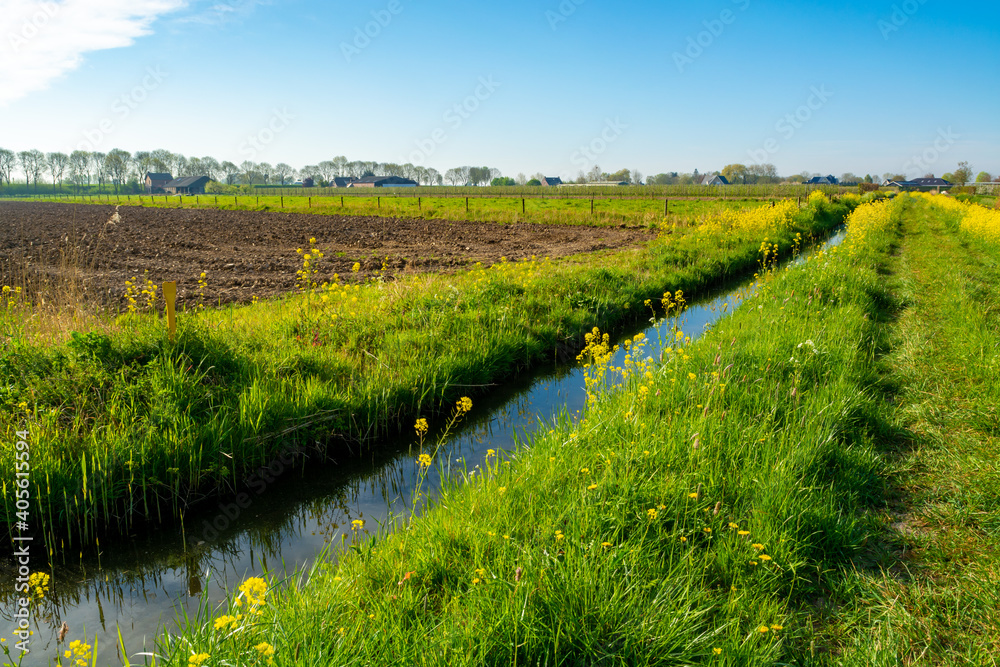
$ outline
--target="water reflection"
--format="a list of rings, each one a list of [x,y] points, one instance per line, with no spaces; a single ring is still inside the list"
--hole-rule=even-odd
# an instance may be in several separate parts
[[[184,518],[185,527],[121,540],[94,557],[54,568],[50,594],[33,609],[31,653],[24,658],[22,665],[51,665],[64,648],[56,641],[63,621],[70,626],[65,640],[82,639],[97,646],[98,664],[122,662],[118,647],[119,630],[129,655],[154,649],[154,638],[163,627],[174,628],[180,615],[196,613],[202,593],[214,604],[224,599],[224,590],[236,588],[245,578],[265,571],[290,574],[326,552],[331,558],[361,535],[408,513],[418,475],[414,442],[403,438],[384,451],[333,466],[310,466],[307,458],[300,467],[305,474],[289,473],[276,480],[262,497],[251,497],[246,508],[218,502]],[[453,470],[474,470],[488,449],[513,450],[517,439],[565,411],[572,415],[583,409],[586,398],[582,371],[575,367],[553,367],[505,386],[477,400],[475,408],[442,452]],[[690,306],[679,320],[645,328],[648,354],[657,355],[660,342],[671,341],[675,325],[694,339],[753,292],[753,284],[747,282],[737,288],[714,295]],[[14,567],[4,560],[0,574],[0,602],[5,620],[12,631],[16,600]],[[432,467],[422,488],[433,494],[440,482],[437,469]],[[352,530],[352,520],[365,520],[365,531]],[[827,243],[833,246],[843,240],[843,231]],[[624,350],[613,363],[621,366]]]

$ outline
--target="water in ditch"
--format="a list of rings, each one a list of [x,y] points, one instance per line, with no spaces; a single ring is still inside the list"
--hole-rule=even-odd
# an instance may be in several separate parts
[[[119,635],[132,662],[144,662],[135,654],[154,650],[154,638],[165,629],[173,629],[184,612],[192,616],[205,596],[213,606],[248,577],[267,572],[279,576],[308,564],[325,551],[335,557],[338,551],[394,516],[407,514],[419,468],[414,456],[416,441],[400,441],[382,452],[332,465],[310,467],[304,460],[275,460],[239,501],[218,502],[187,517],[182,527],[116,541],[98,554],[54,569],[50,593],[38,606],[32,607],[30,652],[21,659],[21,666],[52,665],[71,640],[80,639],[96,647],[97,664],[125,664],[119,645]],[[574,414],[583,409],[586,396],[580,367],[549,368],[505,385],[476,400],[473,411],[447,441],[440,454],[453,468],[473,468],[484,459],[487,449],[513,450],[517,439],[564,411]],[[691,304],[677,322],[662,322],[646,327],[647,353],[656,356],[660,339],[667,340],[676,325],[694,339],[754,290],[753,281],[749,281]],[[10,629],[0,628],[13,658],[16,598],[13,563],[0,564],[0,616]],[[422,487],[432,492],[439,480],[434,467]],[[841,230],[824,247],[840,244],[845,234]],[[64,622],[68,627],[64,645],[57,640]],[[365,521],[362,532],[352,527],[353,520]]]

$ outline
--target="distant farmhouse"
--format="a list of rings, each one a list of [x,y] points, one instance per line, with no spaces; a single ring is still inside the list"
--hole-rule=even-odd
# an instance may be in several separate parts
[[[839,182],[838,179],[831,175],[821,176],[814,177],[803,183],[809,185],[838,185]]]
[[[144,182],[146,194],[163,193],[165,186],[174,179],[170,173],[156,173],[148,172],[145,177]]]
[[[713,186],[730,185],[729,181],[723,176],[720,174],[712,174],[702,177],[698,184],[709,186]]]
[[[564,185],[560,177],[542,177],[540,180],[542,186],[551,187]]]
[[[207,176],[192,176],[171,180],[163,186],[163,190],[168,194],[205,194],[205,186],[212,180]]]
[[[373,176],[352,180],[343,187],[360,188],[358,187],[369,188],[400,187],[417,187],[418,183],[416,181],[396,176]]]
[[[930,190],[951,187],[953,184],[941,178],[919,178],[906,181],[887,180],[882,183],[882,187],[896,187],[902,190],[912,191],[921,190]]]
[[[562,183],[562,187],[619,187],[628,185],[628,183],[624,181],[593,181],[595,182],[577,183]]]
[[[331,185],[339,188],[344,187],[348,187],[357,180],[359,180],[354,177],[334,177],[333,181]]]

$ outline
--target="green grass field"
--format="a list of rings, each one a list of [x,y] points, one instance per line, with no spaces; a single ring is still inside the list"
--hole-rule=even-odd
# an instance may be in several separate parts
[[[766,279],[763,288],[693,345],[676,335],[663,359],[643,357],[644,340],[635,339],[622,386],[600,388],[610,360],[604,336],[594,331],[584,352],[594,398],[579,421],[566,417],[532,435],[509,458],[477,461],[487,473],[454,478],[427,512],[373,538],[357,538],[349,554],[282,581],[248,580],[221,609],[203,608],[180,635],[162,635],[157,649],[163,665],[219,664],[624,665],[995,665],[1000,654],[997,461],[1000,272],[996,243],[967,220],[982,213],[939,200],[909,196],[856,209],[843,246]],[[987,227],[1000,233],[1000,215]]]
[[[70,203],[115,203],[163,208],[189,208],[272,211],[334,215],[354,215],[433,219],[485,221],[510,224],[520,222],[552,224],[659,226],[680,224],[726,211],[766,206],[785,198],[722,198],[710,196],[670,200],[649,197],[625,199],[605,193],[592,197],[571,196],[565,193],[525,196],[484,196],[481,191],[468,197],[458,196],[411,195],[407,193],[383,193],[318,196],[228,195],[165,196],[111,195],[92,197],[41,197],[36,200]],[[790,198],[804,203],[806,196]]]

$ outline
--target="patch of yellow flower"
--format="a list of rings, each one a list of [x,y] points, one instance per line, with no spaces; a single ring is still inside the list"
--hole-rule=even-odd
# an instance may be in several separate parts
[[[50,576],[46,573],[32,573],[29,577],[28,584],[32,597],[40,599],[44,598],[49,589]]]
[[[72,661],[78,667],[87,667],[91,661],[91,653],[92,649],[90,645],[78,640],[74,640],[69,644],[69,649],[64,652],[64,657]]]
[[[261,606],[266,604],[265,596],[268,590],[268,585],[266,581],[259,577],[250,577],[239,588],[243,600],[252,607]]]

